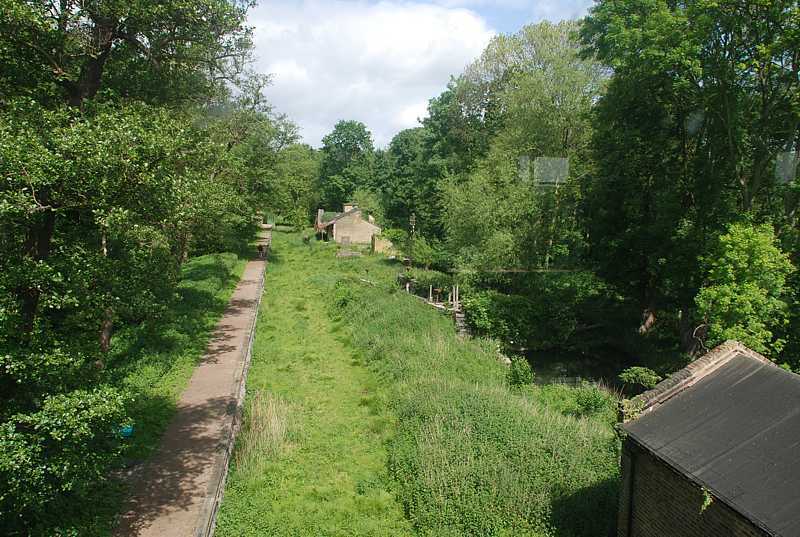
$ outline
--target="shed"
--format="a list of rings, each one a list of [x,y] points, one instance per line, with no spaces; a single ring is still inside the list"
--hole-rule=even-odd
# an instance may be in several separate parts
[[[800,537],[800,376],[781,369],[759,354],[734,341],[728,341],[625,405],[623,415],[622,483],[618,519],[618,537],[747,537],[754,536]]]
[[[331,214],[319,208],[315,225],[316,232],[328,240],[332,239],[336,242],[342,244],[371,244],[373,236],[381,234],[381,228],[375,224],[373,217],[367,214],[366,219],[362,210],[354,204],[345,204],[341,213]]]

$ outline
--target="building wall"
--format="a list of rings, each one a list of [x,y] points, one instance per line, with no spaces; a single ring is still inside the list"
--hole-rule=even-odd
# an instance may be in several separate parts
[[[372,251],[375,253],[383,253],[388,254],[394,252],[394,246],[392,242],[387,239],[381,238],[380,239],[377,235],[372,237]]]
[[[357,213],[344,217],[336,221],[334,225],[334,239],[337,243],[341,243],[344,237],[349,237],[350,244],[371,244],[372,235],[380,234],[381,230],[380,228],[363,219],[361,213]]]
[[[622,457],[622,482],[618,523],[618,537],[768,537],[768,533],[760,529],[720,500],[716,499],[701,513],[705,496],[701,488],[680,474],[674,469],[638,446],[630,438],[625,441]]]

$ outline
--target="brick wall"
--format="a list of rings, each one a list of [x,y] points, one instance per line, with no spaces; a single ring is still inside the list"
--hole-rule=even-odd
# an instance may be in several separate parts
[[[765,537],[769,535],[722,502],[716,498],[701,514],[704,496],[701,488],[637,445],[630,438],[625,441],[621,462],[623,475],[618,524],[618,537]]]

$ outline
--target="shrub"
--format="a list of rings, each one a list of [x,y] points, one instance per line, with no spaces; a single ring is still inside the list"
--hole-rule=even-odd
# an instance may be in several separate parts
[[[707,282],[700,290],[695,299],[699,311],[709,324],[709,345],[715,345],[727,339],[737,339],[757,352],[781,351],[785,341],[775,337],[774,330],[784,328],[788,323],[788,306],[784,299],[787,292],[786,279],[795,270],[787,254],[781,251],[771,225],[754,226],[743,224],[732,224],[720,239],[709,256],[703,260],[708,270]]]
[[[575,391],[577,409],[576,416],[591,416],[599,413],[608,407],[610,396],[597,387],[585,383]]]
[[[511,362],[507,376],[508,384],[513,387],[518,387],[532,384],[534,379],[534,374],[527,359],[517,356],[511,357]]]
[[[654,371],[646,367],[634,366],[623,370],[617,377],[625,384],[639,385],[647,389],[653,388],[662,378]]]
[[[92,390],[76,390],[69,393],[47,397],[38,411],[29,414],[19,413],[0,424],[0,483],[4,484],[0,496],[0,519],[6,524],[5,531],[12,535],[16,533],[25,534],[31,531],[31,524],[39,525],[53,517],[55,502],[83,496],[88,492],[87,486],[103,479],[110,463],[118,453],[119,425],[127,419],[124,412],[125,398],[117,391],[106,386]]]

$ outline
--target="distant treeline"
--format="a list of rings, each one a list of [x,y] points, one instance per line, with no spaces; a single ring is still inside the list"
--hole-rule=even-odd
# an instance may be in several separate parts
[[[458,271],[468,315],[479,330],[528,349],[568,351],[602,360],[646,365],[666,373],[724,339],[736,338],[780,363],[800,367],[800,281],[798,274],[797,165],[800,146],[800,13],[796,2],[658,2],[599,0],[582,21],[527,25],[516,34],[496,36],[481,56],[431,101],[420,127],[399,132],[386,149],[374,150],[364,124],[342,121],[323,142],[320,197],[329,208],[352,198],[377,215],[397,243],[418,265]],[[569,159],[565,176],[548,176],[543,157]],[[415,216],[415,236],[409,237],[411,215]]]

